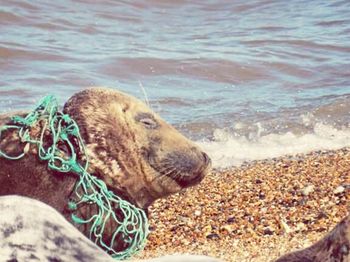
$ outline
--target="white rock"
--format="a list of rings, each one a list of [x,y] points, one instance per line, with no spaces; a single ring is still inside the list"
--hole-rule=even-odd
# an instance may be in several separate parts
[[[308,196],[309,194],[313,193],[315,188],[314,185],[310,185],[306,186],[303,190],[302,188],[302,193],[304,196]]]
[[[344,192],[345,190],[346,189],[342,186],[338,186],[333,192],[335,194],[340,194]]]
[[[195,216],[201,216],[201,211],[200,210],[196,210],[194,213]]]

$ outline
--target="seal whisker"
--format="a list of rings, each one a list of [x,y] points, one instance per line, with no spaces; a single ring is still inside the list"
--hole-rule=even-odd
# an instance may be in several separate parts
[[[175,180],[179,180],[177,179],[183,177],[181,175],[181,171],[178,170],[177,172],[172,174],[172,178]]]
[[[159,178],[162,177],[166,176],[167,177],[172,174],[176,171],[176,168],[174,167],[170,169],[169,169],[165,172],[160,172],[161,174],[159,177]]]
[[[168,164],[164,165],[160,168],[158,170],[159,175],[154,177],[152,181],[152,182],[156,180],[162,180],[162,177],[167,177],[171,174],[176,171],[176,168],[174,166],[170,165],[166,165]]]

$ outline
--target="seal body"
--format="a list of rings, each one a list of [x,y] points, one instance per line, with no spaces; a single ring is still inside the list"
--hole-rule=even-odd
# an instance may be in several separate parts
[[[336,227],[323,238],[314,244],[307,248],[290,253],[283,256],[275,262],[297,262],[301,261],[310,262],[350,262],[350,215],[349,215],[336,225]]]
[[[15,160],[10,160],[0,157],[0,195],[6,195],[15,194],[29,197],[41,200],[55,208],[62,213],[66,208],[68,198],[73,190],[77,177],[75,174],[69,173],[60,173],[50,170],[45,161],[40,161],[38,155],[38,151],[36,146],[31,145],[25,157]],[[26,144],[21,142],[17,132],[11,129],[11,130],[3,132],[0,138],[0,150],[5,152],[12,156],[20,155],[23,151]],[[10,123],[11,115],[3,115],[0,119],[0,127],[6,123]],[[36,133],[35,129],[32,133]],[[20,115],[27,115],[23,113]]]
[[[102,179],[113,192],[120,194],[139,207],[146,208],[155,200],[177,192],[182,189],[199,183],[210,169],[210,158],[190,141],[163,120],[141,101],[133,97],[112,89],[100,88],[91,88],[75,94],[64,106],[64,112],[74,119],[78,125],[87,149],[90,173]],[[73,187],[76,178],[74,174],[54,172],[48,169],[46,162],[38,160],[36,147],[31,145],[25,157],[19,160],[10,160],[0,157],[0,195],[15,194],[23,195],[40,200],[62,211],[62,200],[66,199]],[[16,155],[24,151],[26,144],[21,142],[15,130],[4,131],[0,141],[0,149],[10,155]],[[0,126],[10,121],[10,115],[0,117]],[[31,134],[35,136],[39,135],[40,126],[36,126],[31,129]]]

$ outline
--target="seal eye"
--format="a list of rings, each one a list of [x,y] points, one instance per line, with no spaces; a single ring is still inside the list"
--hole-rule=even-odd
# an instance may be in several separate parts
[[[140,122],[146,126],[148,128],[152,128],[152,129],[156,127],[157,125],[157,124],[153,119],[147,118],[143,118],[145,119],[141,119]]]
[[[157,122],[151,114],[145,113],[139,113],[135,118],[135,120],[143,124],[146,128],[151,129],[155,129],[159,126]]]

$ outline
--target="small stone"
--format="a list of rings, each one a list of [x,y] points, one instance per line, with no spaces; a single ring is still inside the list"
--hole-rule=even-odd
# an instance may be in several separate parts
[[[181,244],[186,245],[186,246],[190,244],[192,242],[188,241],[190,240],[184,239],[182,241],[181,239]]]
[[[233,232],[234,228],[234,226],[232,225],[225,225],[219,228],[222,229],[220,230],[227,231],[229,233]]]
[[[264,200],[266,196],[265,195],[263,192],[260,192],[259,195],[259,199],[263,200],[263,198]]]
[[[315,188],[313,185],[309,185],[307,186],[303,189],[302,189],[301,193],[305,196],[307,196],[312,193],[314,192],[314,188]]]
[[[346,189],[342,186],[338,186],[333,192],[335,195],[343,193],[345,190]]]
[[[285,220],[285,219],[282,218],[280,221],[280,223],[285,232],[286,233],[288,234],[292,232],[291,228],[290,228]]]
[[[235,217],[231,216],[233,217],[229,217],[227,220],[228,223],[234,223],[235,221]]]
[[[178,219],[179,220],[181,225],[187,224],[188,223],[190,219],[188,217],[180,216],[179,214]]]
[[[307,230],[307,226],[303,223],[297,223],[296,227],[296,231],[302,232],[303,231]]]
[[[212,233],[206,236],[207,238],[213,240],[214,239],[218,239],[221,237],[216,233]]]
[[[196,210],[194,213],[194,215],[198,217],[201,216],[201,211],[200,210]]]
[[[261,184],[263,181],[259,179],[256,179],[255,182],[257,184]]]
[[[328,218],[327,213],[323,212],[325,211],[320,211],[316,218],[319,219],[321,219]]]
[[[264,230],[264,235],[273,235],[274,231],[269,227],[266,227]]]
[[[206,236],[209,235],[212,230],[212,226],[210,225],[208,225],[203,228],[203,232],[204,232]]]

